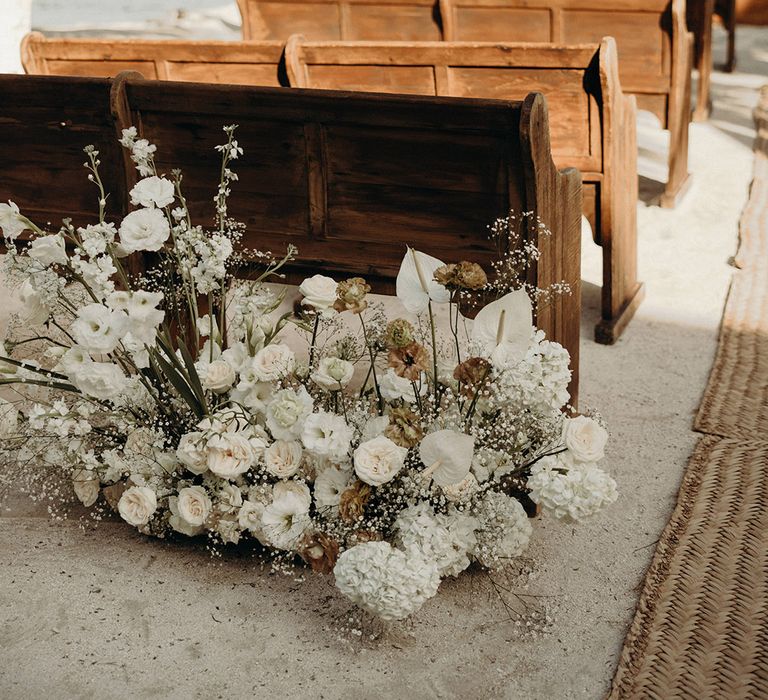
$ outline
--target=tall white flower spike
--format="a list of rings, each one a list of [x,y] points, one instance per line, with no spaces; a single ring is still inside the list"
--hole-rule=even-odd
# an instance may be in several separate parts
[[[444,287],[436,282],[433,278],[435,270],[445,264],[438,259],[409,247],[402,261],[396,282],[396,295],[409,313],[420,313],[427,309],[430,300],[439,303],[448,303],[450,299],[450,292]]]
[[[472,334],[475,341],[492,360],[498,360],[505,364],[516,364],[525,357],[530,343],[532,331],[532,303],[526,291],[521,289],[512,292],[489,304],[479,311],[473,323]]]
[[[420,444],[419,451],[421,460],[427,467],[422,473],[422,477],[426,480],[430,478],[439,486],[449,486],[459,483],[469,474],[474,452],[474,437],[451,430],[440,430],[426,436]]]

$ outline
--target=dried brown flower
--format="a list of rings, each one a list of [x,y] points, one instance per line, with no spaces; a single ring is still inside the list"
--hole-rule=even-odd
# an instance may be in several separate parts
[[[394,319],[388,323],[386,330],[385,339],[387,345],[391,348],[403,348],[414,342],[414,330],[412,324],[408,321],[404,319]]]
[[[418,381],[422,372],[429,370],[430,360],[430,355],[426,348],[418,343],[413,342],[404,347],[390,350],[388,354],[388,360],[389,366],[393,368],[396,374],[411,381]]]
[[[354,277],[338,283],[337,290],[337,298],[334,307],[338,312],[349,311],[358,314],[362,312],[368,305],[366,295],[371,291],[371,287],[367,284],[363,278],[358,277]]]
[[[413,447],[419,443],[424,434],[419,416],[408,408],[404,407],[400,407],[391,410],[389,414],[389,423],[385,431],[385,436],[400,446],[408,448]]]
[[[344,522],[351,523],[355,522],[361,519],[364,513],[365,508],[372,492],[372,487],[357,479],[351,486],[341,493],[339,505],[339,515]]]
[[[487,284],[487,276],[481,267],[476,263],[466,261],[462,261],[457,264],[447,264],[437,268],[434,273],[434,277],[435,281],[449,289],[456,289],[479,290]]]
[[[369,542],[379,541],[383,541],[383,535],[377,531],[358,530],[350,535],[348,541],[348,545],[352,546]]]
[[[305,535],[300,544],[298,549],[298,553],[302,558],[314,571],[325,574],[331,573],[337,560],[339,552],[339,543],[322,533],[316,532]]]
[[[105,486],[102,490],[102,494],[110,507],[113,511],[117,512],[119,501],[124,492],[128,488],[128,484],[124,481],[120,481],[109,486]]]
[[[453,374],[454,378],[460,382],[462,392],[470,398],[475,395],[482,385],[489,377],[491,365],[485,358],[475,357],[466,360],[456,367]]]

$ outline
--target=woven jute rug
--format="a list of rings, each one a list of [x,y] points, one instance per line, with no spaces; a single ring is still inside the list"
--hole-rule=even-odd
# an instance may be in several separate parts
[[[739,256],[724,313],[716,359],[695,423],[695,430],[705,433],[688,463],[673,514],[660,539],[642,590],[636,612],[624,645],[609,700],[688,698],[698,700],[768,699],[768,88],[764,88],[755,115],[759,133],[756,145],[755,176],[741,221]]]
[[[724,700],[768,697],[768,506],[768,444],[708,436],[701,440],[689,464],[680,491],[678,505],[659,542],[622,655],[609,699],[650,698],[661,700],[687,698]]]

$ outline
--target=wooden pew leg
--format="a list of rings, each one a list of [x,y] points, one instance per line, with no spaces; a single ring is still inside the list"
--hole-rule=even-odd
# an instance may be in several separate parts
[[[700,25],[697,29],[698,39],[698,45],[695,52],[696,66],[698,73],[698,78],[696,106],[692,116],[693,121],[698,122],[705,121],[709,118],[711,106],[710,101],[710,94],[711,76],[713,64],[712,47],[712,25],[714,10],[714,0],[705,0],[702,10],[702,16],[698,18]]]
[[[601,344],[610,345],[615,343],[619,338],[633,317],[636,311],[645,297],[645,287],[644,283],[637,283],[637,285],[627,300],[620,309],[615,312],[611,311],[610,318],[603,318],[595,327],[595,342]],[[605,313],[605,302],[606,292],[611,293],[604,287],[603,291],[604,307]]]

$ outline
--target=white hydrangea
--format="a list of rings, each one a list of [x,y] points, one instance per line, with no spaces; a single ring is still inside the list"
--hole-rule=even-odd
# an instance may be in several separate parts
[[[435,513],[429,503],[422,501],[401,511],[395,523],[398,542],[406,549],[413,548],[421,552],[425,559],[435,562],[440,576],[456,576],[470,565],[470,555],[474,550],[477,543],[475,529],[480,525],[477,519],[452,507],[445,513]]]
[[[576,463],[567,452],[557,455],[543,458],[533,465],[526,485],[530,491],[530,498],[559,519],[577,522],[594,514],[604,507],[616,501],[618,497],[617,485],[614,479],[594,463]]]
[[[519,501],[501,492],[488,490],[474,508],[474,513],[480,524],[476,531],[477,545],[474,552],[475,559],[482,565],[493,569],[501,567],[511,559],[521,555],[527,548],[532,531],[532,526],[526,513]]]
[[[405,552],[394,548],[387,542],[380,541],[359,544],[343,552],[339,557],[334,569],[336,584],[340,591],[355,604],[387,621],[404,619],[418,610],[426,601],[437,593],[440,581],[438,570],[434,562],[423,560],[416,551]]]

